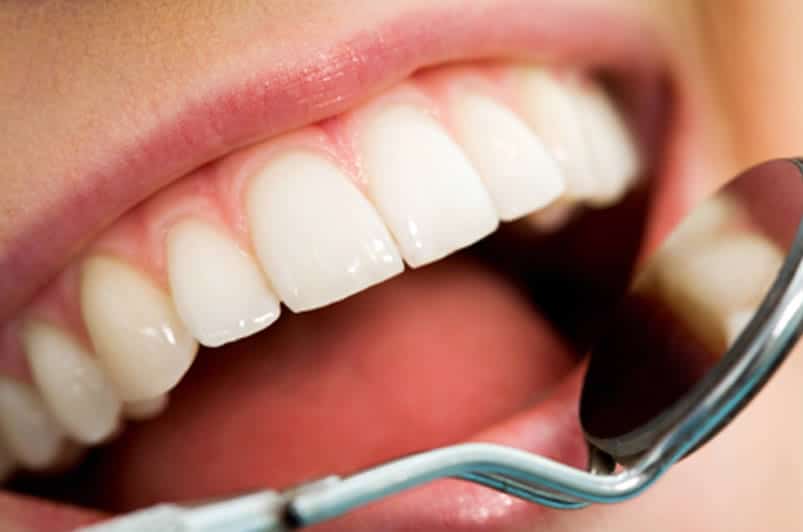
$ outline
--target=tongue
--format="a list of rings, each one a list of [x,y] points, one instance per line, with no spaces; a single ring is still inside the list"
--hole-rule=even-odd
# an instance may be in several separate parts
[[[111,510],[123,510],[163,501],[205,498],[257,487],[281,487],[333,473],[348,473],[371,464],[417,450],[461,441],[534,403],[575,364],[577,358],[564,346],[524,294],[499,274],[466,257],[457,257],[421,270],[410,271],[396,279],[319,312],[284,316],[266,332],[223,349],[201,352],[189,375],[174,392],[169,410],[153,422],[128,427],[123,438],[90,460],[89,484],[102,487],[101,499],[86,502]]]

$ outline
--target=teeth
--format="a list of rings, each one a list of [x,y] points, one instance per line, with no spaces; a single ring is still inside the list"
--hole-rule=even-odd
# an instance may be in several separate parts
[[[43,469],[56,463],[60,458],[64,440],[63,435],[56,423],[50,416],[40,398],[31,386],[6,378],[0,377],[0,435],[6,448],[20,464],[32,469]]]
[[[267,327],[278,318],[280,311],[278,299],[269,288],[255,261],[232,240],[208,224],[194,220],[187,220],[172,228],[167,239],[167,264],[169,283],[178,314],[194,337],[204,346],[215,347],[251,335]]]
[[[577,100],[582,111],[582,122],[585,128],[596,183],[593,194],[589,199],[589,203],[598,206],[608,206],[619,201],[636,178],[639,167],[639,161],[635,146],[625,123],[617,110],[602,89],[592,84],[577,89]]]
[[[84,320],[96,354],[101,365],[114,384],[121,399],[131,401],[151,398],[169,390],[179,381],[193,361],[198,345],[181,323],[169,298],[148,279],[122,262],[104,257],[93,257],[84,264],[81,286],[81,306]]]
[[[546,234],[554,233],[564,227],[573,217],[578,212],[579,206],[577,202],[564,197],[559,199],[555,202],[543,209],[527,216],[526,222],[538,232]]]
[[[456,102],[454,115],[458,135],[467,154],[482,176],[502,221],[510,221],[545,207],[564,192],[565,183],[557,164],[546,151],[542,142],[514,113],[492,99],[478,94],[466,93]]]
[[[713,349],[723,349],[745,323],[744,310],[758,308],[782,265],[782,254],[771,242],[755,234],[743,233],[732,233],[713,238],[687,251],[684,255],[673,255],[662,259],[657,271],[659,289],[668,303],[686,318],[688,325]]]
[[[139,421],[150,419],[157,416],[166,409],[169,399],[167,393],[153,398],[123,404],[123,411],[126,418]]]
[[[499,223],[492,201],[479,176],[460,149],[437,122],[424,112],[410,106],[394,105],[377,113],[361,132],[360,141],[363,169],[367,178],[371,195],[400,246],[403,256],[409,265],[416,267],[433,262],[492,233]]]
[[[672,233],[663,245],[661,253],[681,254],[691,246],[699,246],[723,232],[727,227],[738,224],[747,217],[741,206],[728,196],[717,195],[697,207]]]
[[[117,428],[121,405],[115,391],[93,359],[79,344],[55,327],[39,322],[28,322],[25,327],[23,341],[34,381],[51,413],[68,435],[83,443],[94,444],[106,439]]]
[[[755,313],[755,309],[748,309],[734,312],[728,316],[725,322],[726,339],[728,346],[733,344],[744,329],[749,323]]]
[[[338,168],[321,157],[301,152],[286,155],[274,161],[255,178],[249,190],[248,212],[252,235],[259,259],[281,298],[295,312],[317,308],[345,298],[403,272],[403,263],[387,229],[370,203]]]
[[[544,70],[532,68],[523,68],[519,71],[520,77],[520,102],[525,118],[557,161],[566,180],[566,195],[572,198],[581,199],[593,197],[596,192],[596,186],[592,163],[587,140],[581,124],[580,107],[577,97],[577,91]]]

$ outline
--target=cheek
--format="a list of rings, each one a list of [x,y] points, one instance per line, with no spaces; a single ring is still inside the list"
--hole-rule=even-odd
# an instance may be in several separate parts
[[[797,67],[803,38],[799,30],[803,17],[803,5],[796,0],[779,0],[769,3],[759,3],[748,0],[738,0],[734,2],[705,4],[705,12],[701,19],[700,33],[707,61],[718,84],[719,103],[725,113],[733,149],[733,162],[740,168],[771,157],[799,155],[803,144],[803,108],[799,104],[803,88],[803,73]]]

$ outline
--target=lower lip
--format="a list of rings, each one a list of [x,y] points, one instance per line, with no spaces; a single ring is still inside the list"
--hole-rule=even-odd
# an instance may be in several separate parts
[[[397,532],[426,530],[433,532],[477,531],[490,532],[529,529],[537,530],[558,512],[481,486],[458,480],[447,479],[434,482],[374,503],[329,522],[318,525],[314,530],[329,531],[347,530],[357,532],[379,530]],[[585,369],[584,363],[566,377],[549,399],[503,423],[477,435],[469,441],[496,443],[524,450],[585,470],[587,458],[587,447],[578,422],[577,403]]]

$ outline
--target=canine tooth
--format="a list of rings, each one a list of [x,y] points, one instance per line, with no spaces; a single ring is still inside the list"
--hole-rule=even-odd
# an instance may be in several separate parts
[[[726,234],[707,240],[687,250],[684,254],[667,256],[662,259],[657,270],[657,283],[663,296],[710,347],[720,349],[738,325],[738,314],[746,309],[756,308],[762,301],[781,266],[782,254],[770,241],[756,234],[740,232]]]
[[[42,322],[30,321],[24,326],[23,341],[32,376],[49,411],[69,436],[80,442],[91,444],[99,443],[113,433],[117,426],[122,405],[113,387],[89,353],[73,339],[57,328]]]
[[[581,199],[592,197],[596,191],[596,186],[588,144],[581,124],[580,107],[575,90],[546,71],[534,68],[522,68],[519,72],[521,82],[519,86],[521,109],[527,121],[544,143],[561,168],[566,182],[566,195],[572,198]]]
[[[81,285],[81,309],[88,332],[100,364],[114,384],[121,399],[127,401],[146,399],[162,394],[175,386],[191,365],[198,345],[180,321],[168,296],[142,274],[118,260],[98,256],[88,259],[83,266]]]
[[[602,207],[610,205],[620,200],[637,177],[639,166],[639,160],[636,148],[630,133],[619,112],[602,89],[594,85],[577,88],[577,99],[582,110],[581,119],[587,138],[594,177],[596,181],[594,192],[589,199],[589,203]]]
[[[252,237],[260,261],[283,302],[296,312],[318,308],[345,298],[402,272],[404,267],[398,251],[386,227],[372,205],[342,171],[322,157],[311,153],[293,152],[275,159],[253,179],[248,192],[248,213]]]
[[[557,164],[547,152],[542,142],[523,121],[507,108],[489,97],[474,93],[461,94],[454,104],[454,112],[457,134],[468,156],[477,168],[485,183],[497,209],[501,221],[511,221],[549,205],[565,191],[565,181]]]
[[[0,433],[5,447],[21,465],[33,469],[44,469],[52,465],[59,459],[65,441],[62,433],[55,421],[47,411],[44,404],[32,386],[0,376]]]
[[[166,393],[155,398],[125,403],[123,406],[123,411],[126,418],[139,421],[150,419],[157,416],[165,410],[169,401],[169,397]]]
[[[267,281],[253,258],[239,247],[233,240],[207,223],[196,220],[184,220],[169,230],[167,241],[167,269],[171,292],[178,314],[194,337],[204,346],[215,347],[251,335],[267,327],[277,319],[280,313],[279,301],[268,286]]]
[[[362,163],[372,198],[399,244],[405,260],[413,267],[431,263],[492,233],[498,225],[498,219],[492,201],[481,179],[458,146],[432,117],[412,106],[396,104],[378,111],[360,133],[359,145]]]

